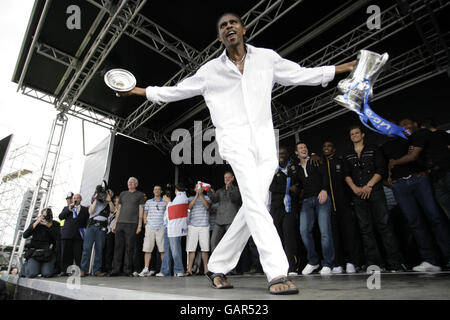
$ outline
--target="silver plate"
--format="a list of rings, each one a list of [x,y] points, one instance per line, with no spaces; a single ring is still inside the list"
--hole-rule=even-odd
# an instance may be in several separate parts
[[[124,69],[110,69],[104,76],[104,80],[107,86],[113,90],[119,92],[126,92],[132,90],[136,85],[136,79],[132,73]]]

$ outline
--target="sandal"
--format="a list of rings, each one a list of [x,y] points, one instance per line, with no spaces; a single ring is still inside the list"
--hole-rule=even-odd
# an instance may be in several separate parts
[[[190,271],[186,271],[184,274],[185,277],[191,276],[194,274]]]
[[[205,275],[210,281],[213,288],[218,289],[229,289],[233,288],[233,285],[229,284],[225,284],[225,280],[227,279],[225,275],[221,273],[216,273],[209,272],[205,273]],[[214,281],[215,277],[219,277],[221,286],[220,287],[215,284]]]
[[[268,289],[270,294],[279,295],[298,294],[299,292],[300,291],[296,288],[291,288],[279,291],[271,291],[270,289],[273,285],[280,284],[284,284],[289,286],[289,282],[293,284],[292,280],[289,280],[291,279],[287,277],[283,277],[275,280],[272,280],[268,285]]]

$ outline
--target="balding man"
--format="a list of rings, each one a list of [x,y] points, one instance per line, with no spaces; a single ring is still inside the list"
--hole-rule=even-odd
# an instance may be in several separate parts
[[[61,230],[61,235],[62,263],[61,267],[62,275],[66,274],[68,266],[75,264],[80,268],[81,262],[84,234],[84,228],[86,228],[87,222],[89,217],[88,208],[81,205],[82,198],[80,194],[75,194],[72,199],[72,203],[71,203],[63,209],[59,216],[59,220],[65,220],[64,224]]]
[[[144,193],[137,190],[138,180],[134,177],[130,177],[128,180],[128,190],[120,193],[118,206],[115,223],[112,228],[112,230],[115,234],[115,244],[113,265],[113,269],[110,276],[118,276],[123,263],[123,271],[125,275],[130,276],[132,275],[133,260],[133,253],[136,240],[136,235],[140,233],[142,229],[143,216],[145,200],[144,197]]]

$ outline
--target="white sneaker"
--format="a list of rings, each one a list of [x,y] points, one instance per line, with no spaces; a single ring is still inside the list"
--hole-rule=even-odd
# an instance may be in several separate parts
[[[328,267],[324,267],[320,270],[320,274],[323,275],[327,275],[331,274],[332,271],[331,268]]]
[[[156,271],[152,270],[151,269],[148,273],[148,276],[152,276],[156,274]]]
[[[332,269],[332,273],[335,274],[339,274],[343,273],[343,268],[340,266],[336,267],[335,267]]]
[[[164,277],[167,276],[162,273],[160,272],[156,274],[156,277]]]
[[[319,265],[313,265],[307,264],[305,268],[302,270],[302,274],[304,275],[308,275],[310,274],[315,270],[319,268]]]
[[[176,273],[175,276],[178,277],[184,277],[184,273]]]
[[[356,273],[356,269],[354,265],[351,263],[347,263],[346,266],[346,273]]]
[[[145,267],[141,272],[141,273],[138,274],[140,278],[141,277],[145,277],[149,276],[149,273],[148,268]]]
[[[420,265],[413,267],[413,269],[411,270],[418,272],[436,272],[441,271],[441,268],[438,266],[436,266],[424,261]]]
[[[139,275],[139,273],[135,271],[136,272],[134,272],[131,274],[135,277],[138,277]]]
[[[296,272],[290,272],[289,271],[288,276],[298,276],[298,273]]]

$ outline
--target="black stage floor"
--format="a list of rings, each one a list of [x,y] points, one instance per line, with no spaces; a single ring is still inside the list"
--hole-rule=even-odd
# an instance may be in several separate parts
[[[47,279],[39,278],[33,279],[19,278],[15,276],[9,276],[7,281],[14,284],[54,295],[71,299],[88,300],[104,299],[109,300],[206,300],[299,300],[394,300],[412,299],[425,300],[450,300],[450,272],[429,273],[406,272],[400,273],[380,273],[379,289],[368,289],[368,283],[372,286],[377,284],[369,274],[346,274],[323,276],[317,274],[293,277],[294,281],[300,290],[300,295],[276,296],[267,293],[267,281],[264,275],[230,276],[229,280],[234,285],[234,289],[222,290],[213,289],[204,276],[158,278],[153,276],[145,278],[121,277],[106,278],[88,277],[82,278],[79,287],[74,288],[74,283],[69,277],[59,277]]]

